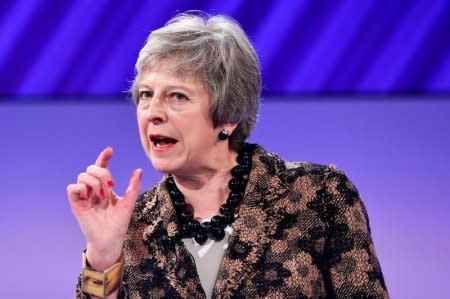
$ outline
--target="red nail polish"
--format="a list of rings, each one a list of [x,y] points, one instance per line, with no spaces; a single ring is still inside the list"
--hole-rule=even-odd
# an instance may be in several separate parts
[[[114,181],[111,179],[110,178],[107,182],[107,184],[111,189],[114,185]]]
[[[102,187],[99,192],[101,198],[104,198],[105,197],[105,193]]]
[[[142,170],[139,171],[138,179],[141,180],[142,176]]]

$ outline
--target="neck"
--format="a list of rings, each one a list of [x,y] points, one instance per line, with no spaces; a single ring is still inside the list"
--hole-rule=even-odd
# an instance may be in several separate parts
[[[173,174],[174,179],[177,186],[184,196],[186,201],[190,206],[195,218],[203,219],[211,217],[218,214],[220,205],[226,201],[229,191],[228,183],[232,176],[230,171],[236,164],[237,153],[233,151],[228,151],[223,155],[219,155],[214,159],[208,165],[188,174]]]

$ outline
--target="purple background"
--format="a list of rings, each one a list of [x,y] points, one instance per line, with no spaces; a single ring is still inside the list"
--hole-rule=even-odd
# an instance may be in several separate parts
[[[450,153],[450,102],[428,98],[422,100],[403,98],[376,100],[369,98],[330,100],[326,98],[303,99],[270,98],[263,100],[259,124],[251,140],[259,143],[289,160],[334,163],[346,173],[358,188],[367,206],[376,248],[390,293],[393,298],[444,298],[450,291],[449,277],[450,225],[450,179],[448,157]],[[71,298],[74,292],[76,277],[81,268],[81,253],[84,247],[84,240],[67,202],[65,186],[76,180],[77,174],[94,161],[99,151],[109,144],[116,150],[111,165],[119,193],[124,190],[132,169],[144,167],[144,185],[150,188],[162,175],[155,173],[139,145],[134,104],[124,101],[83,102],[73,101],[8,104],[0,104],[0,120],[1,134],[0,161],[4,170],[1,175],[2,205],[0,248],[3,270],[0,275],[0,298]]]

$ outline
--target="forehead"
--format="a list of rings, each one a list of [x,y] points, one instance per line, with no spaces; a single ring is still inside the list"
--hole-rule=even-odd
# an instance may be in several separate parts
[[[201,89],[204,89],[204,83],[200,75],[192,71],[189,71],[178,59],[170,57],[158,60],[144,67],[139,77],[138,81],[138,85],[154,82],[165,81],[170,81],[171,84],[178,84],[187,85]]]

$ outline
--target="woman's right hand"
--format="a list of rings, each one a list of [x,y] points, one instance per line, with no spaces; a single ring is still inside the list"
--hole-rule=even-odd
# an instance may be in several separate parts
[[[67,188],[68,196],[72,211],[77,220],[86,239],[87,245],[86,255],[91,267],[99,271],[103,271],[118,261],[121,255],[122,247],[128,228],[129,223],[138,197],[141,189],[141,184],[142,170],[138,169],[133,172],[127,189],[124,196],[120,197],[113,191],[114,181],[108,167],[108,165],[113,153],[112,148],[108,147],[100,153],[95,163],[87,168],[86,172],[80,173],[76,184],[70,184]]]

